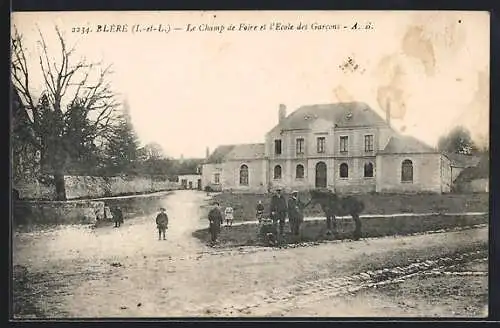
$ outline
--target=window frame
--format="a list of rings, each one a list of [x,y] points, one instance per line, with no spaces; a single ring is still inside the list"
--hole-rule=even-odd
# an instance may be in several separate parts
[[[364,165],[363,169],[364,169],[363,173],[363,177],[367,179],[374,178],[375,174],[374,173],[374,166],[372,162],[366,162]],[[366,175],[367,171],[367,166],[371,166],[371,176],[368,176]]]
[[[349,179],[349,165],[345,162],[344,162],[339,165],[339,178],[344,180]],[[344,176],[342,176],[343,170],[342,172],[342,167],[346,167],[346,175]]]
[[[274,142],[274,154],[277,155],[281,155],[283,151],[283,144],[282,139],[275,139]],[[279,152],[278,153],[278,148],[279,148]],[[278,146],[279,144],[279,147]]]
[[[273,167],[273,180],[281,180],[283,175],[283,170],[281,165],[277,164]],[[280,171],[279,177],[276,177],[276,170],[279,166],[279,173]]]
[[[364,135],[364,148],[366,153],[370,153],[374,151],[374,135],[372,134],[366,134],[368,135]],[[368,144],[367,142],[368,140]]]
[[[339,152],[342,153],[348,153],[349,145],[349,136],[345,135],[341,136],[339,136]]]
[[[301,155],[305,154],[305,138],[301,137],[297,137],[296,140],[295,146],[296,152],[297,155]],[[300,148],[299,146],[300,144]]]
[[[326,137],[322,136],[318,137],[317,138],[317,148],[316,146],[317,153],[325,153],[326,151]],[[320,146],[321,144],[321,148]]]
[[[401,183],[413,183],[414,181],[414,168],[413,161],[409,159],[406,159],[401,162]],[[405,166],[408,171],[408,168],[412,170],[408,172],[412,175],[408,178],[410,179],[405,179]]]
[[[305,167],[304,165],[299,163],[299,164],[296,165],[295,179],[300,180],[305,178]],[[300,176],[299,177],[298,172],[300,166],[302,169],[302,176]]]
[[[240,164],[239,177],[239,185],[242,186],[249,186],[249,170],[248,165],[244,164],[242,164],[241,166]],[[246,183],[242,183],[242,176],[243,178],[242,172],[246,172],[246,177],[245,175],[246,180]]]

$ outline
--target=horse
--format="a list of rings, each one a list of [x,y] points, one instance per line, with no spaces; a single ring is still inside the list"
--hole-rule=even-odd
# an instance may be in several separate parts
[[[359,240],[361,237],[361,225],[360,214],[364,209],[364,203],[353,196],[347,196],[341,197],[337,195],[330,190],[314,189],[309,191],[311,199],[304,207],[311,205],[313,206],[319,204],[326,217],[327,236],[328,235],[332,234],[337,235],[337,223],[335,219],[336,216],[344,216],[349,215],[352,217],[355,224],[355,228],[353,234],[353,240]]]

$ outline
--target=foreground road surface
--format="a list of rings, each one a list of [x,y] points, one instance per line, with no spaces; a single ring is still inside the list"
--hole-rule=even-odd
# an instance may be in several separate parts
[[[158,241],[153,217],[143,217],[127,220],[121,228],[104,227],[96,229],[69,227],[52,231],[16,234],[14,242],[14,265],[25,268],[26,278],[32,285],[29,299],[39,316],[52,317],[160,317],[183,316],[297,316],[305,315],[344,316],[391,316],[454,315],[442,309],[440,313],[422,313],[419,307],[386,306],[395,298],[385,297],[374,304],[358,298],[349,303],[352,296],[347,296],[360,282],[352,277],[358,273],[375,271],[379,269],[407,266],[411,263],[425,260],[450,257],[450,262],[457,253],[475,254],[486,248],[488,235],[487,228],[440,234],[356,241],[282,250],[272,249],[212,250],[191,236],[191,231],[207,226],[201,207],[206,199],[204,192],[179,191],[164,197],[161,201],[169,213],[170,223],[166,241]],[[22,293],[14,291],[14,297],[20,298]],[[465,277],[460,285],[465,285],[469,278]],[[427,266],[440,266],[432,261]],[[396,274],[404,275],[403,268]]]

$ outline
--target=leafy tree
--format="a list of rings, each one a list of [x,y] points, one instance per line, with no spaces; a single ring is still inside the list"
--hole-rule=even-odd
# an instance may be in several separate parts
[[[111,132],[107,137],[106,152],[108,173],[121,174],[133,174],[137,173],[134,163],[138,162],[139,156],[139,142],[131,121],[129,106],[127,102],[124,102],[122,112],[117,121],[118,123],[112,128]]]
[[[445,151],[451,153],[465,154],[468,155],[478,152],[478,148],[475,144],[472,139],[469,131],[465,127],[459,126],[452,130],[446,135],[441,137],[438,142],[438,149],[441,151]]]

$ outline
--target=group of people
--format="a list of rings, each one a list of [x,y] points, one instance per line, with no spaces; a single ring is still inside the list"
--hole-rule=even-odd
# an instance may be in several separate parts
[[[284,228],[286,219],[288,216],[291,233],[294,236],[299,236],[300,232],[300,227],[304,219],[303,210],[306,205],[299,200],[298,191],[292,191],[291,196],[287,201],[283,195],[281,189],[277,189],[275,194],[272,197],[270,207],[270,217],[273,222],[279,243],[284,234]]]
[[[103,211],[102,213],[98,210],[95,212],[97,221],[106,220],[104,221],[110,220],[114,222],[114,227],[118,228],[119,227],[124,223],[124,218],[122,210],[119,206],[117,206],[110,208],[109,206],[105,206]]]
[[[300,227],[303,221],[303,210],[306,205],[299,200],[298,195],[298,191],[293,191],[290,198],[287,201],[282,193],[282,189],[277,189],[275,194],[272,196],[270,206],[270,213],[269,218],[273,221],[274,230],[277,235],[278,243],[283,239],[286,220],[288,218],[291,232],[293,236],[299,236],[300,232]],[[208,215],[210,236],[212,242],[217,242],[216,241],[221,229],[221,225],[224,219],[221,211],[219,202],[214,202],[214,207],[209,211]],[[264,206],[261,200],[259,200],[256,206],[256,216],[260,224],[264,217]],[[233,214],[233,207],[227,207],[225,211],[226,220],[229,214],[232,226]],[[229,225],[228,221],[225,223]]]

